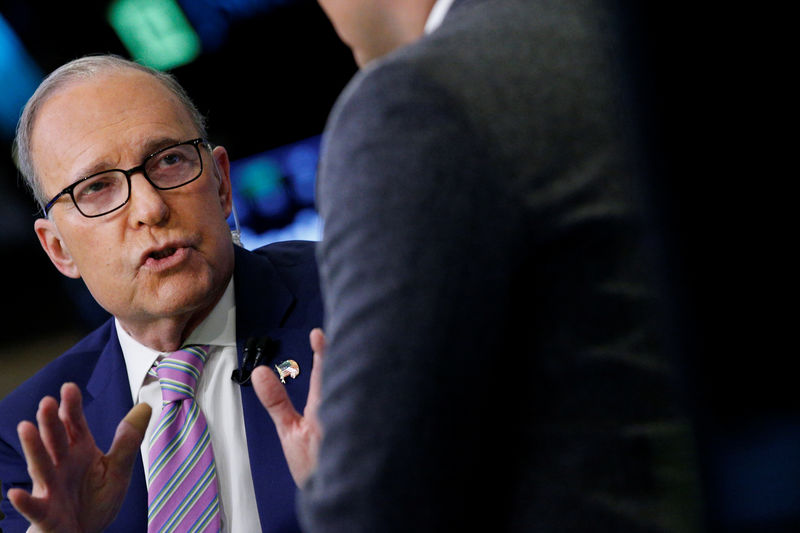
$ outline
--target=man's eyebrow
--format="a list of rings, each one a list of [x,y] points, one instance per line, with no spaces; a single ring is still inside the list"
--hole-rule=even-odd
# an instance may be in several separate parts
[[[139,157],[143,159],[164,148],[194,139],[195,137],[178,138],[174,137],[161,137],[150,139],[144,143],[142,152]]]
[[[169,146],[190,140],[190,139],[177,138],[169,136],[159,137],[149,139],[142,144],[136,155],[137,159],[137,165],[141,163],[145,158],[160,150]],[[76,178],[76,181],[95,174],[117,169],[119,169],[119,165],[115,166],[106,159],[102,159],[81,169]]]

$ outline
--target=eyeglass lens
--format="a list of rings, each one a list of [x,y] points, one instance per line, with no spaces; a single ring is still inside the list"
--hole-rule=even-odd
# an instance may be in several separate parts
[[[160,189],[169,189],[178,187],[198,177],[202,169],[199,151],[195,144],[184,144],[168,148],[153,155],[145,161],[144,171],[151,184]],[[87,216],[94,216],[112,211],[127,202],[129,194],[129,182],[125,172],[113,170],[90,177],[76,186],[72,192],[74,200],[81,212]]]

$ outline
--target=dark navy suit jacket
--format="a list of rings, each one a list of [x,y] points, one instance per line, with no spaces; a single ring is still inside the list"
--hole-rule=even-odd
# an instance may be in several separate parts
[[[67,381],[75,382],[81,388],[85,415],[99,448],[109,450],[118,423],[133,405],[124,361],[113,321],[109,320],[18,388],[0,403],[0,478],[3,490],[2,512],[6,515],[0,526],[4,533],[23,531],[29,526],[4,497],[8,489],[14,487],[32,488],[15,427],[22,420],[34,420],[39,401],[47,394],[58,398],[60,386]],[[276,342],[277,350],[265,363],[272,364],[291,358],[298,362],[301,372],[296,380],[287,380],[289,395],[297,408],[302,409],[307,395],[312,358],[308,335],[311,328],[322,325],[322,309],[312,242],[273,243],[252,253],[236,247],[234,272],[237,315],[236,334],[240,366],[245,345],[250,338],[268,336]],[[248,449],[262,531],[279,532],[299,531],[295,514],[295,486],[287,466],[273,423],[259,402],[251,385],[241,388]],[[142,462],[140,457],[135,463],[131,484],[117,519],[107,530],[113,532],[146,532],[147,494]]]

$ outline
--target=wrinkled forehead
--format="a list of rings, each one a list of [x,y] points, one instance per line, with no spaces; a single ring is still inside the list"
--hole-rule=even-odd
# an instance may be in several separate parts
[[[189,112],[175,95],[153,76],[132,69],[99,74],[91,78],[72,81],[54,91],[40,107],[33,125],[31,139],[31,154],[43,187],[49,191],[55,186],[65,186],[81,176],[85,169],[106,165],[114,166],[142,156],[159,139],[173,139],[177,142],[196,137],[197,133]]]
[[[39,107],[32,129],[32,137],[36,138],[55,127],[68,131],[73,130],[77,133],[86,128],[102,129],[112,127],[127,120],[134,120],[139,117],[150,118],[157,116],[191,127],[192,123],[191,115],[175,94],[156,78],[144,72],[130,69],[97,74],[90,78],[72,80],[55,89]]]

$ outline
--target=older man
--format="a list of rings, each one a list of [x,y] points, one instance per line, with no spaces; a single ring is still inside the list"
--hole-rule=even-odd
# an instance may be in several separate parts
[[[36,531],[141,531],[163,528],[186,531],[194,527],[246,532],[295,530],[294,485],[285,465],[277,435],[247,381],[249,367],[232,380],[232,372],[259,359],[274,366],[291,358],[301,371],[288,387],[289,393],[305,400],[311,366],[308,332],[322,321],[312,245],[286,242],[250,253],[234,245],[226,220],[232,204],[227,150],[208,142],[202,118],[173,78],[115,57],[87,57],[62,66],[44,81],[23,111],[16,144],[19,166],[45,214],[34,223],[41,245],[57,269],[66,276],[83,279],[95,299],[114,317],[9,395],[0,406],[0,474],[6,499],[2,504],[4,532],[24,531],[30,521]],[[119,423],[134,404],[152,406],[152,415],[142,406]]]

